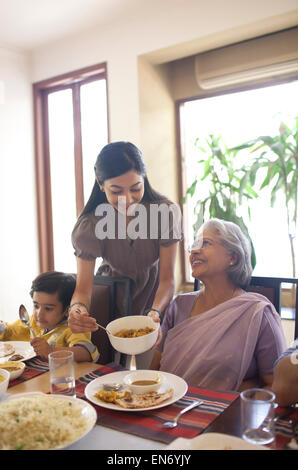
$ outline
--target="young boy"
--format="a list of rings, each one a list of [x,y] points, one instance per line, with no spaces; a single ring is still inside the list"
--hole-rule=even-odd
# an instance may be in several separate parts
[[[30,318],[30,324],[36,336],[32,338],[29,327],[23,324],[19,319],[11,324],[5,323],[0,321],[0,340],[6,341],[15,340],[30,341],[37,355],[47,359],[49,353],[58,350],[65,349],[73,351],[75,362],[86,361],[91,361],[96,362],[99,357],[98,351],[91,341],[91,333],[85,333],[75,334],[68,328],[67,321],[67,311],[75,288],[76,280],[73,275],[54,271],[50,271],[45,273],[40,274],[32,283],[30,294],[33,300],[33,314]]]

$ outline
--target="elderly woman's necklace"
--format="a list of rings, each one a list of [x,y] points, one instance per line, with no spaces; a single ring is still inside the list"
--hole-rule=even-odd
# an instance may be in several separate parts
[[[205,289],[201,290],[198,295],[193,309],[191,315],[191,316],[195,316],[196,315],[212,309],[221,304],[237,296],[239,289],[236,285],[231,293],[232,294],[227,297],[223,298],[218,301],[213,301],[215,300],[210,301],[210,299],[206,298],[206,296]],[[243,292],[242,288],[241,290],[241,294]]]
[[[245,291],[239,287],[236,286],[233,291],[232,294],[231,299],[237,296],[242,294]]]

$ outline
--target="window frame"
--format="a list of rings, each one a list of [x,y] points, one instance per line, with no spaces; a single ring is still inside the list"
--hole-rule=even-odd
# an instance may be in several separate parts
[[[298,75],[289,77],[276,79],[266,80],[239,86],[227,87],[215,91],[205,92],[205,93],[175,100],[175,117],[177,158],[178,176],[178,195],[181,202],[183,222],[183,228],[184,234],[187,234],[188,228],[187,220],[188,220],[187,200],[183,205],[183,199],[185,196],[187,188],[186,179],[185,164],[186,160],[184,154],[183,127],[181,117],[181,108],[186,103],[192,101],[241,92],[283,84],[298,80]],[[182,283],[187,286],[192,287],[194,281],[188,277],[188,268],[189,263],[188,254],[187,237],[184,237],[183,241],[180,245],[180,252],[182,267]]]
[[[37,205],[37,222],[39,249],[39,264],[40,272],[43,272],[54,269],[54,255],[51,188],[48,110],[48,95],[52,92],[70,88],[73,90],[74,153],[76,200],[76,209],[78,216],[84,205],[83,182],[82,141],[81,130],[80,103],[80,86],[87,83],[100,79],[105,79],[106,83],[107,107],[107,127],[108,143],[110,139],[109,105],[108,96],[107,63],[100,63],[34,83],[33,84],[33,106],[34,128],[35,163],[35,174]]]

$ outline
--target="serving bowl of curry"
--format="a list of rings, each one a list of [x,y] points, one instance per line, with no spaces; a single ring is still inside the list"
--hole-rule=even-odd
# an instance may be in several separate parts
[[[109,323],[106,328],[110,342],[114,349],[122,353],[132,355],[140,354],[152,348],[156,341],[158,336],[159,324],[153,321],[150,317],[141,315],[137,316],[128,316],[119,318]]]

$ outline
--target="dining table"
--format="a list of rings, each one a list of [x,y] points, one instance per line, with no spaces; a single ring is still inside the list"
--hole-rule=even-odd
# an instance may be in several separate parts
[[[166,448],[165,444],[138,437],[134,435],[117,431],[97,424],[88,434],[77,442],[67,447],[68,450],[125,450],[129,449],[134,450],[142,449],[147,450],[162,449]],[[48,393],[50,386],[50,372],[46,372],[42,374],[23,382],[8,388],[8,394],[21,394],[31,392],[39,392]],[[78,363],[75,363],[75,378],[77,379],[82,376],[91,372],[101,365],[88,362],[82,362]]]
[[[68,450],[93,450],[118,451],[127,450],[166,451],[171,440],[168,441],[156,438],[157,434],[150,438],[150,434],[143,436],[136,433],[134,429],[122,427],[122,431],[117,427],[109,426],[109,410],[95,406],[98,416],[96,424],[87,435],[67,447]],[[188,398],[195,399],[198,391],[208,398],[211,409],[207,410],[206,421],[202,414],[203,425],[200,430],[195,429],[196,415],[191,422],[192,411],[184,414],[190,416],[190,420],[185,427],[189,427],[190,433],[182,437],[190,438],[200,434],[211,433],[219,433],[231,436],[241,437],[241,406],[239,393],[235,392],[227,394],[211,390],[188,387]],[[114,370],[114,365],[102,365],[88,362],[75,363],[75,376],[78,389],[77,398],[87,399],[84,395],[84,380],[79,381],[86,378],[90,381],[99,376],[97,374],[104,375]],[[7,390],[7,395],[22,394],[30,392],[38,392],[49,393],[50,387],[50,372],[45,369],[42,373],[29,379],[16,384],[12,383]],[[226,403],[217,414],[216,406],[222,407],[221,399]],[[129,425],[138,427],[138,417]],[[111,412],[118,417],[117,413],[126,413],[120,410]],[[149,429],[153,424],[146,425]],[[169,436],[174,439],[170,432]]]
[[[167,449],[167,444],[155,440],[147,439],[126,432],[122,432],[100,425],[100,420],[87,435],[72,445],[68,446],[68,450],[158,450]],[[12,386],[7,389],[7,394],[22,394],[30,392],[38,392],[49,393],[50,381],[50,373],[47,371],[35,377]],[[88,362],[75,363],[75,378],[77,379],[91,372],[102,365]],[[234,418],[236,429],[239,410],[238,407],[238,398],[234,407]],[[220,428],[227,426],[230,430],[231,424],[229,418],[225,425],[225,419],[224,418],[220,424]],[[210,429],[216,432],[217,428],[215,422]]]

